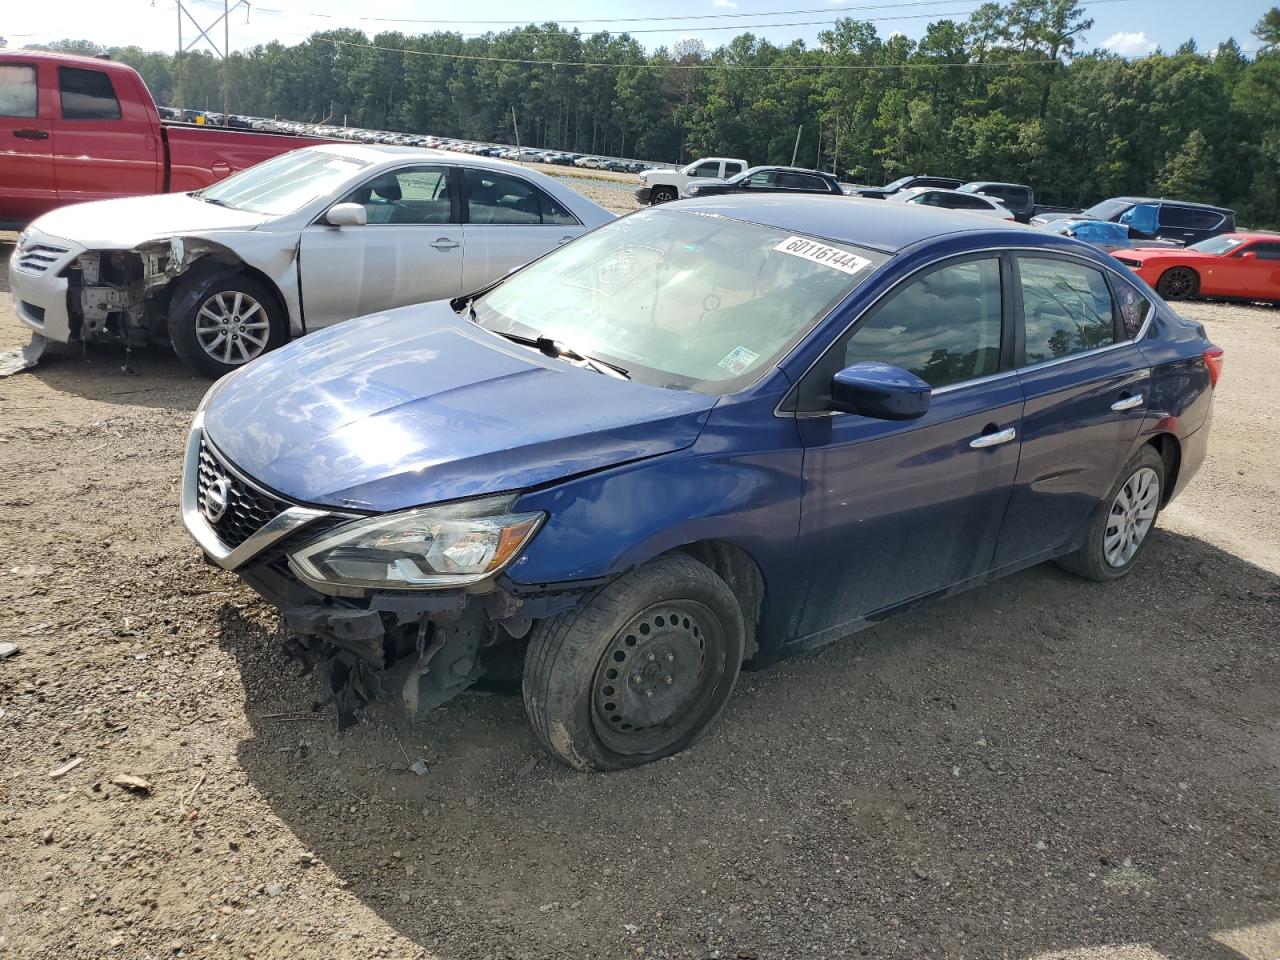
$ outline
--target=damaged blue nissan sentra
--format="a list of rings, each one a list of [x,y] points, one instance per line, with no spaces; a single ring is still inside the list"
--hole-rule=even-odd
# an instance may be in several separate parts
[[[364,317],[294,342],[219,380],[202,401],[189,438],[182,501],[184,524],[214,564],[237,573],[281,610],[295,649],[325,678],[342,722],[378,694],[419,710],[437,705],[474,683],[494,657],[523,656],[523,699],[535,735],[554,756],[577,769],[609,770],[650,762],[692,745],[721,715],[744,661],[755,667],[849,634],[901,608],[1051,559],[1090,580],[1114,580],[1133,569],[1159,511],[1202,464],[1223,352],[1115,261],[1079,241],[955,212],[842,198],[769,196],[695,199],[637,213],[601,227],[471,296]]]

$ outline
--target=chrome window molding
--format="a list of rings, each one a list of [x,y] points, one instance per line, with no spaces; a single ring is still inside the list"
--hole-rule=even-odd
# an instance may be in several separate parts
[[[333,516],[333,512],[292,505],[275,517],[235,548],[226,546],[201,512],[197,489],[200,447],[203,436],[203,412],[196,414],[189,434],[184,463],[181,497],[181,512],[184,525],[189,533],[209,557],[220,567],[227,570],[236,570],[261,552],[288,535],[322,517]],[[259,486],[223,460],[221,464],[240,481],[256,490],[262,490]]]
[[[926,262],[906,276],[896,281],[866,306],[837,334],[831,338],[831,343],[809,365],[778,402],[773,411],[773,416],[787,418],[842,415],[853,416],[845,411],[782,411],[781,407],[817,365],[828,350],[844,337],[873,310],[900,287],[925,272],[947,261],[979,257],[984,254],[999,256],[1006,253],[1017,256],[1031,254],[1069,260],[1107,273],[1129,284],[1151,307],[1141,329],[1133,338],[1091,350],[1031,365],[1024,365],[992,375],[950,384],[932,391],[930,395],[938,395],[975,384],[1000,379],[1023,370],[1037,369],[1085,356],[1136,344],[1147,335],[1157,309],[1155,302],[1133,284],[1128,270],[1097,262],[1069,251],[1053,248],[1000,246],[983,248],[942,256]],[[802,344],[798,343],[788,352],[788,356]],[[779,366],[786,361],[785,357],[778,361]],[[856,287],[849,295],[856,294]]]

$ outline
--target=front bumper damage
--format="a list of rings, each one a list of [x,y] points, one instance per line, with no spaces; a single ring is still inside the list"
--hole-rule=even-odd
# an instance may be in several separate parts
[[[35,333],[55,343],[102,341],[117,342],[132,347],[168,341],[167,323],[172,282],[198,262],[231,266],[240,262],[228,249],[210,240],[176,238],[150,241],[131,249],[89,249],[80,244],[30,227],[23,232],[9,262],[10,285],[16,317]]]
[[[336,711],[340,730],[355,722],[361,708],[374,700],[394,702],[413,714],[439,706],[475,683],[484,674],[483,652],[528,635],[534,621],[571,609],[596,583],[526,587],[500,578],[462,588],[416,592],[355,592],[350,596],[329,596],[301,582],[288,568],[287,551],[356,516],[351,514],[296,505],[264,488],[238,470],[203,435],[202,415],[198,413],[188,441],[182,488],[182,521],[211,564],[236,573],[279,611],[289,633],[286,649],[309,672],[315,671]],[[219,475],[217,501],[228,506],[210,522],[209,492],[214,475]],[[245,517],[257,526],[246,534]]]

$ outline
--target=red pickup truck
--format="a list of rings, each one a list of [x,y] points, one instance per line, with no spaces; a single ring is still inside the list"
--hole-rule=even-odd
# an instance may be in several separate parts
[[[324,140],[163,121],[140,74],[126,65],[103,60],[37,51],[0,51],[0,229],[18,229],[55,206],[132,195],[195,190],[281,153]]]

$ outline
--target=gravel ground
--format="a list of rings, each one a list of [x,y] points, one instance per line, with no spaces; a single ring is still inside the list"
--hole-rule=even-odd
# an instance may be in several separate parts
[[[1046,566],[917,610],[800,660],[745,676],[718,730],[691,752],[642,769],[608,776],[574,774],[540,755],[511,691],[464,697],[417,722],[381,713],[342,736],[310,709],[317,690],[280,652],[278,618],[233,576],[206,568],[177,521],[180,457],[189,416],[205,387],[162,351],[135,353],[136,377],[120,373],[120,350],[66,351],[0,384],[0,639],[20,648],[0,665],[0,956],[65,958],[232,957],[281,958],[694,958],[979,957],[1275,959],[1280,953],[1280,430],[1273,372],[1280,357],[1280,309],[1197,304],[1186,308],[1228,352],[1208,464],[1163,520],[1137,571],[1120,584],[1090,585]],[[0,309],[0,350],[26,342],[5,300]],[[576,182],[618,210],[634,206],[612,185]],[[145,779],[149,791],[111,782],[123,774]]]

